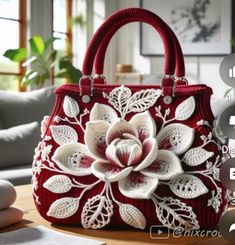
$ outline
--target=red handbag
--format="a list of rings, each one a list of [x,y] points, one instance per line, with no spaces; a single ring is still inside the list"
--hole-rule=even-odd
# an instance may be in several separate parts
[[[83,76],[78,85],[64,85],[56,89],[56,104],[51,115],[45,117],[42,123],[42,139],[35,151],[33,166],[33,195],[37,209],[46,220],[59,224],[82,224],[83,227],[96,229],[108,226],[115,227],[132,227],[144,229],[154,225],[162,225],[169,228],[198,229],[210,229],[216,226],[221,216],[226,209],[231,193],[224,188],[219,178],[220,167],[226,156],[222,155],[221,147],[225,142],[216,129],[210,103],[212,89],[204,85],[188,85],[184,75],[184,60],[178,40],[172,31],[158,16],[147,10],[136,8],[120,10],[108,18],[95,33],[88,46],[83,65]],[[121,26],[133,21],[141,21],[151,25],[160,34],[165,50],[165,65],[162,86],[132,85],[107,85],[103,73],[104,56],[110,39]],[[97,75],[93,79],[91,75],[93,64]]]

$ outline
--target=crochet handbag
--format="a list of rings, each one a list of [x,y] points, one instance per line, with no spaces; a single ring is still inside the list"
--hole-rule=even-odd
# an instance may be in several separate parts
[[[221,146],[226,142],[217,129],[210,106],[211,89],[205,85],[188,85],[184,75],[184,60],[178,40],[172,31],[158,16],[147,10],[136,8],[120,10],[107,19],[95,33],[87,49],[83,66],[83,75],[78,85],[64,85],[56,89],[56,102],[53,112],[42,121],[42,138],[35,151],[33,166],[33,195],[36,206],[41,215],[48,221],[59,224],[75,224],[94,229],[106,227],[132,227],[144,229],[154,225],[162,225],[169,228],[196,229],[210,229],[216,226],[230,199],[231,193],[224,188],[219,178],[220,167],[226,156],[222,156]],[[165,65],[162,86],[154,85],[108,85],[103,75],[104,56],[110,39],[121,26],[133,21],[139,21],[149,24],[159,33],[164,45],[165,53]],[[91,76],[93,65],[97,75],[93,78]]]

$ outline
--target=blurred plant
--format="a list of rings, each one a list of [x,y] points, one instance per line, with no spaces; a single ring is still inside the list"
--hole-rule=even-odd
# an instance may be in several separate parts
[[[59,51],[54,49],[53,46],[54,41],[59,39],[52,37],[45,41],[38,34],[29,39],[29,50],[25,48],[11,49],[7,50],[3,55],[12,61],[22,63],[22,67],[27,67],[26,73],[21,79],[21,83],[26,86],[34,84],[40,89],[45,83],[49,79],[53,82],[53,77],[64,78],[68,79],[72,83],[78,82],[82,74],[80,70],[74,67],[69,56],[60,56]],[[53,69],[57,64],[59,68],[58,74],[53,74],[55,69]]]
[[[235,48],[235,37],[233,37],[231,41],[233,47]]]
[[[81,27],[82,28],[84,27],[86,23],[83,16],[82,15],[79,15],[69,18],[68,22],[68,26],[71,31],[72,27],[77,25]]]

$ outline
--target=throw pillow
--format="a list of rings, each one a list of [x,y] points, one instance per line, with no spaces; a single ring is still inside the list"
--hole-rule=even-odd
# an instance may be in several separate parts
[[[4,168],[26,164],[31,164],[33,158],[34,150],[40,138],[40,127],[38,122],[33,122],[28,124],[18,126],[7,129],[0,130],[0,168]]]
[[[49,87],[41,89],[28,92],[14,92],[0,91],[0,127],[4,129],[23,124],[29,123],[33,121],[40,122],[44,115],[50,114],[53,108],[54,103],[55,99],[54,92],[55,87]]]

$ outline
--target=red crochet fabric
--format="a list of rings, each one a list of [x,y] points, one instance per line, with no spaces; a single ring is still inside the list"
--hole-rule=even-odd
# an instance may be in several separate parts
[[[57,194],[50,191],[43,186],[47,180],[53,176],[58,175],[56,171],[48,170],[52,167],[45,157],[42,157],[42,145],[39,144],[34,161],[33,194],[36,206],[42,217],[51,222],[59,224],[72,224],[81,225],[81,218],[82,208],[88,199],[99,194],[103,188],[105,182],[101,182],[93,188],[85,193],[83,197],[80,201],[78,210],[70,217],[60,219],[46,215],[48,211],[55,201],[64,197],[78,197],[83,189],[73,188],[65,193]],[[176,93],[172,103],[168,105],[164,104],[162,95],[148,110],[156,124],[159,130],[162,124],[162,120],[156,116],[156,107],[160,105],[163,111],[169,108],[170,112],[169,118],[174,117],[175,111],[178,105],[193,95],[196,103],[196,107],[194,112],[190,118],[184,121],[178,121],[176,120],[172,123],[180,123],[189,126],[195,130],[194,140],[190,148],[193,148],[202,145],[201,135],[207,135],[211,132],[211,128],[206,126],[201,126],[196,123],[201,120],[205,120],[212,126],[214,119],[210,106],[211,89],[205,85],[192,85],[190,86],[180,86],[176,88]],[[81,113],[87,110],[91,112],[95,102],[106,105],[111,106],[107,99],[103,97],[103,93],[109,94],[117,86],[113,85],[96,85],[94,88],[94,95],[91,99],[91,103],[84,103],[79,95],[79,87],[76,85],[63,85],[56,90],[56,94],[57,98],[55,107],[48,123],[45,134],[41,141],[52,146],[49,158],[51,158],[55,151],[59,146],[55,141],[51,132],[51,126],[68,125],[77,131],[78,141],[84,144],[84,133],[78,125],[64,121],[56,122],[55,117],[65,118],[66,116],[63,109],[63,105],[65,96],[69,96],[75,100],[79,106]],[[167,185],[159,185],[155,192],[160,197],[171,197],[179,200],[187,205],[192,207],[192,210],[197,218],[200,228],[205,229],[211,229],[217,225],[227,203],[226,192],[220,181],[214,180],[218,188],[221,188],[221,202],[218,213],[212,206],[208,206],[208,200],[212,198],[212,191],[216,191],[215,186],[210,179],[199,174],[195,174],[203,183],[207,187],[208,192],[192,199],[182,198],[174,194]],[[156,214],[154,203],[149,199],[135,199],[129,198],[121,194],[116,182],[112,182],[113,195],[122,203],[134,205],[145,216],[147,223],[146,228],[152,225],[162,225]],[[120,216],[118,206],[114,203],[113,213],[109,226],[114,227],[129,227]],[[80,183],[87,184],[91,184],[99,179],[92,174],[85,176],[78,176],[65,173],[62,174]],[[217,156],[222,156],[216,144],[211,142],[203,148],[210,152],[214,152],[214,156],[208,160],[215,164]],[[205,164],[194,166],[189,166],[183,162],[181,162],[184,172],[206,170]],[[141,90],[148,89],[162,89],[158,86],[142,86],[124,86],[131,89],[132,94]],[[89,120],[90,114],[86,114],[83,118],[83,128]],[[135,113],[126,114],[125,120],[129,121]],[[49,168],[38,168],[38,161],[42,165]],[[60,169],[53,161],[55,169]],[[182,159],[183,153],[178,159]],[[213,136],[213,140],[217,139]]]

